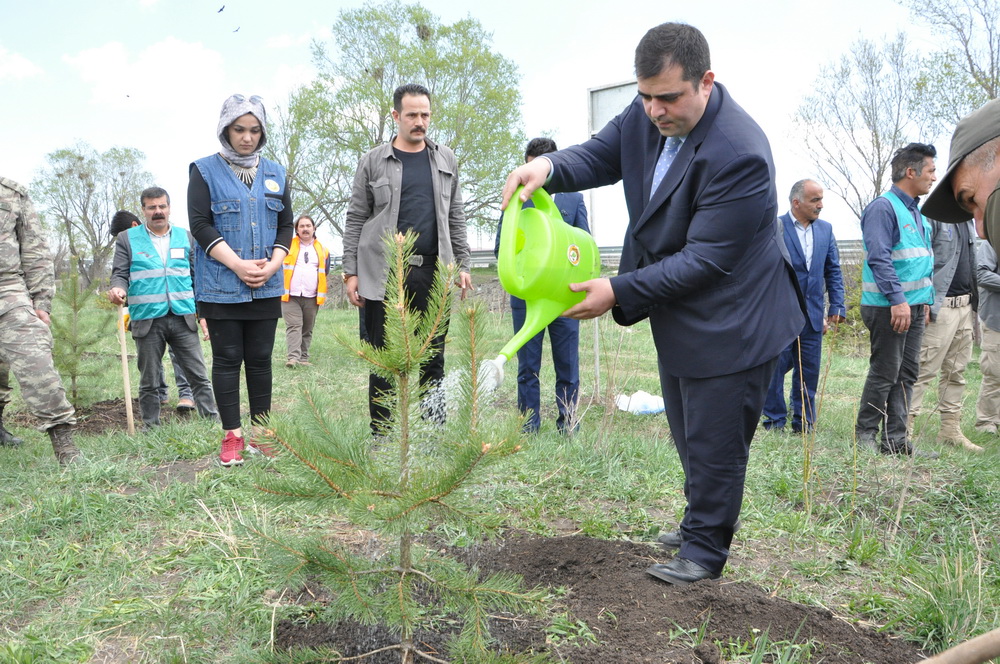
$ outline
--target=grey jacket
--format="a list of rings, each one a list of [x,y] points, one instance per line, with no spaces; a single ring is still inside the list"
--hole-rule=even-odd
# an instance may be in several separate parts
[[[956,272],[961,251],[956,225],[929,220],[932,227],[932,247],[934,255],[933,280],[935,295],[931,310],[931,320],[935,320]],[[976,232],[972,220],[965,223],[968,231],[968,250],[970,275],[972,283],[972,307],[975,312],[978,308],[978,295],[976,287],[976,251],[975,244]]]
[[[127,229],[118,234],[115,241],[115,250],[110,281],[110,288],[118,287],[128,292],[130,283],[130,270],[132,259],[131,241]],[[130,323],[132,338],[142,338],[147,335],[152,325],[152,319],[138,320],[132,319]],[[197,333],[198,329],[197,314],[184,315],[187,326],[193,333]],[[194,247],[194,241],[190,231],[187,231],[188,241]],[[192,278],[194,278],[194,270],[192,269]]]
[[[978,313],[984,324],[991,330],[1000,332],[1000,275],[997,271],[998,267],[997,255],[989,242],[980,241],[977,248],[977,275],[979,298],[979,306]]]
[[[361,158],[355,177],[344,229],[344,245],[343,268],[345,275],[357,275],[359,296],[371,300],[384,300],[387,271],[385,236],[396,232],[402,176],[402,165],[394,155],[391,141],[371,150]],[[469,271],[470,261],[465,219],[455,156],[450,148],[425,139],[431,164],[438,236],[438,258],[445,264],[455,264],[463,271]]]

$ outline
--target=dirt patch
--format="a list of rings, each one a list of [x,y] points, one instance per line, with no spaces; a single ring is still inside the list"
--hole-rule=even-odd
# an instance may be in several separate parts
[[[654,562],[665,562],[671,556],[644,543],[599,540],[580,536],[551,538],[517,537],[462,553],[467,562],[477,564],[483,572],[509,571],[522,575],[526,584],[569,589],[560,601],[572,624],[583,621],[599,642],[593,645],[577,634],[576,639],[547,640],[543,624],[501,615],[492,625],[498,653],[547,652],[553,660],[576,664],[697,663],[725,661],[715,643],[751,642],[765,634],[773,642],[811,643],[813,660],[833,664],[908,664],[922,660],[925,655],[906,643],[860,625],[854,625],[825,610],[785,601],[752,584],[735,582],[702,582],[685,587],[674,587],[647,576],[645,569]],[[336,624],[282,621],[275,629],[277,647],[328,647],[348,657],[395,643],[386,630],[344,622]],[[447,638],[437,634],[417,634],[423,650],[444,658]],[[364,660],[367,664],[398,663],[398,653],[389,651]],[[322,592],[310,590],[317,604],[323,605]],[[704,627],[700,644],[696,635]]]
[[[94,403],[89,406],[76,408],[77,424],[74,432],[85,435],[98,435],[118,431],[127,431],[127,416],[124,397]],[[39,420],[26,411],[5,413],[6,421],[18,427],[37,428]],[[173,420],[187,418],[190,414],[183,414],[171,406],[163,406],[159,417],[162,424]],[[141,425],[141,420],[138,399],[134,398],[132,403],[136,429]]]

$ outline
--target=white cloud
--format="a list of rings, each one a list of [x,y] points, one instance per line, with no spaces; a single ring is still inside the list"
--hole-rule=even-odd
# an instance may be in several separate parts
[[[297,65],[282,65],[276,68],[272,83],[272,88],[286,94],[296,89],[313,81],[316,77],[316,71],[311,65],[305,64]],[[280,100],[283,105],[286,100]]]
[[[181,97],[188,99],[219,96],[218,88],[225,69],[221,54],[198,43],[186,43],[171,36],[147,47],[134,56],[122,43],[114,42],[63,57],[64,61],[77,71],[81,79],[92,87],[92,102],[97,105],[120,109],[140,110],[175,105]]]
[[[20,54],[12,52],[1,46],[0,47],[0,81],[25,79],[42,74],[42,69]]]
[[[309,45],[313,40],[326,41],[332,37],[332,32],[329,26],[322,26],[314,25],[310,30],[296,35],[284,34],[278,35],[268,38],[265,42],[265,47],[275,49],[283,49],[299,47]]]

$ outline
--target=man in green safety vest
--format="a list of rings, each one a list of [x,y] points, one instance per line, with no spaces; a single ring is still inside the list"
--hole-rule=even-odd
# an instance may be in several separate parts
[[[168,343],[191,387],[198,413],[206,417],[217,418],[216,404],[207,374],[200,343],[193,291],[191,260],[193,240],[189,231],[170,224],[170,200],[166,190],[151,186],[141,193],[141,202],[145,223],[117,235],[108,299],[115,304],[124,304],[127,298],[140,375],[139,402],[144,429],[158,425],[160,412],[159,388],[164,352]]]
[[[907,423],[913,387],[919,372],[919,356],[923,333],[934,296],[931,227],[918,208],[919,197],[927,194],[936,179],[935,148],[931,145],[912,143],[896,151],[891,163],[892,187],[867,206],[861,217],[865,256],[862,272],[861,315],[870,332],[871,350],[869,372],[863,389],[855,430],[858,444],[888,455],[938,456],[934,452],[916,451],[908,437]]]

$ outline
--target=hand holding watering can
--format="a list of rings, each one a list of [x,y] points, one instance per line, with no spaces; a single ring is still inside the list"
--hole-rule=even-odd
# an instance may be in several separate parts
[[[561,314],[584,300],[586,293],[570,291],[569,284],[591,280],[600,274],[600,257],[596,243],[589,233],[566,224],[552,198],[542,189],[536,189],[532,196],[533,208],[524,208],[516,191],[504,213],[498,256],[498,272],[501,283],[507,292],[526,301],[526,317],[524,325],[504,347],[496,359],[483,362],[479,372],[479,388],[485,393],[496,389],[503,378],[503,365],[529,340],[546,327]]]

